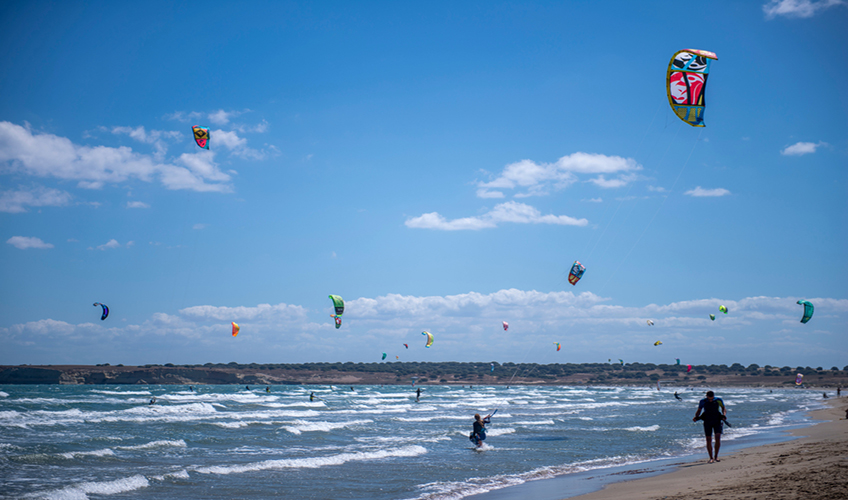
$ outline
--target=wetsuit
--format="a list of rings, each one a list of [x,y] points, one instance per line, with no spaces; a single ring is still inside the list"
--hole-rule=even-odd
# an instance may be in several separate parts
[[[705,398],[699,402],[699,409],[704,412],[699,416],[703,421],[705,436],[712,437],[714,431],[716,435],[721,435],[723,430],[722,423],[723,418],[722,411],[724,404],[721,398],[714,398],[712,402]]]
[[[473,424],[473,431],[469,437],[469,439],[479,446],[486,438],[486,431],[484,425],[490,423],[490,419],[491,418],[487,417],[482,420],[482,424],[475,420]]]

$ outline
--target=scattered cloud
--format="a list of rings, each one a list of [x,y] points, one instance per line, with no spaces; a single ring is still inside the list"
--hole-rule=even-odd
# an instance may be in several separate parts
[[[46,249],[53,248],[54,244],[46,243],[39,238],[35,237],[13,236],[7,240],[7,243],[21,250],[32,248],[39,249]]]
[[[7,173],[21,173],[39,177],[52,177],[68,180],[77,180],[79,188],[100,189],[107,183],[118,183],[133,179],[151,183],[157,177],[164,187],[175,190],[182,189],[201,191],[229,192],[232,188],[226,183],[231,178],[219,170],[213,161],[214,153],[206,151],[192,155],[184,154],[174,163],[163,163],[148,155],[140,154],[127,147],[79,146],[66,138],[46,133],[33,133],[30,129],[3,120],[0,124],[0,171]],[[196,168],[199,161],[204,163],[204,168]]]
[[[587,219],[577,219],[563,215],[543,215],[534,207],[521,203],[511,201],[497,205],[490,211],[480,216],[462,218],[449,221],[436,212],[429,213],[409,219],[405,222],[406,226],[412,228],[433,229],[450,231],[457,230],[477,230],[496,227],[503,222],[583,226],[588,224]]]
[[[130,201],[128,202],[127,203],[127,208],[150,208],[150,205],[146,203],[139,201]]]
[[[663,193],[668,191],[663,187],[658,187],[649,185],[648,188],[647,186],[648,191],[654,192],[658,192]]]
[[[619,187],[636,179],[633,175],[621,175],[615,180],[605,180],[604,174],[608,175],[640,170],[643,168],[633,159],[607,155],[578,152],[561,158],[553,163],[537,163],[531,160],[523,160],[507,165],[495,179],[489,182],[478,182],[477,196],[484,198],[503,197],[503,192],[494,190],[525,189],[514,196],[519,197],[539,196],[548,194],[552,190],[561,190],[578,181],[577,174],[602,174],[591,181],[602,187]]]
[[[140,142],[153,145],[155,149],[154,157],[161,160],[167,152],[168,146],[166,140],[170,139],[175,140],[181,140],[183,136],[179,131],[166,131],[156,130],[146,131],[144,126],[133,127],[112,127],[111,133],[118,135],[124,134]]]
[[[696,188],[685,192],[684,194],[695,197],[719,197],[731,194],[729,190],[722,188],[708,189],[704,189],[698,186]]]
[[[208,228],[208,224],[202,223],[196,223],[198,224],[194,224],[192,228],[195,230],[201,230],[206,228],[207,226]]]
[[[607,180],[604,175],[600,175],[596,178],[587,180],[591,182],[602,188],[616,188],[624,186],[636,179],[638,177],[634,174],[628,174],[626,175],[621,175],[615,179],[611,179]]]
[[[334,259],[338,258],[337,257],[337,255],[335,251],[334,250],[331,254],[331,258]]]
[[[793,18],[809,18],[815,15],[816,13],[835,6],[846,6],[845,0],[821,0],[817,1],[807,0],[772,0],[762,6],[766,19],[772,19],[778,16],[783,16]]]
[[[603,202],[603,199],[599,197],[597,198],[583,199],[580,201],[587,202],[595,203],[599,203]]]
[[[0,192],[0,212],[13,213],[20,213],[27,212],[26,206],[38,207],[49,206],[65,206],[69,204],[72,199],[72,194],[55,189],[46,188],[41,186],[35,186],[31,188],[20,187],[16,190],[11,190]]]
[[[817,148],[828,144],[820,141],[819,143],[801,142],[788,146],[781,151],[781,155],[794,156],[798,156],[815,153]]]
[[[165,119],[183,122],[185,123],[200,120],[207,120],[212,123],[220,126],[227,125],[233,118],[249,112],[249,109],[238,111],[227,111],[220,109],[212,112],[186,112],[178,111],[164,116]],[[268,122],[264,122],[266,127]]]
[[[96,249],[103,251],[104,250],[118,248],[121,246],[116,239],[111,239],[106,243],[102,245],[97,246]],[[89,249],[94,249],[93,247],[89,247]]]

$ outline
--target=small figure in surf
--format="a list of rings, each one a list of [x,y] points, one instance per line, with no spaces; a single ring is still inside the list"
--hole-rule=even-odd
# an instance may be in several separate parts
[[[491,415],[487,415],[484,419],[478,414],[474,415],[475,420],[473,424],[473,430],[469,437],[469,438],[479,449],[483,444],[486,438],[486,433],[485,424],[491,423]]]
[[[250,390],[249,386],[246,386],[245,388],[246,390]]]
[[[154,397],[150,400],[149,405],[154,405],[156,401],[156,398]]]
[[[713,391],[706,392],[706,398],[701,400],[693,421],[703,420],[706,442],[706,447],[710,458],[708,463],[719,462],[718,456],[719,452],[722,430],[722,423],[726,418],[726,408],[721,398],[716,398]],[[715,433],[715,448],[713,451],[712,438],[713,433]]]
[[[314,393],[315,392],[311,392],[310,397],[310,402],[313,402],[315,398]]]
[[[189,388],[190,392],[193,392],[193,388],[191,385]]]
[[[825,391],[823,394],[823,398],[826,399],[828,399],[828,397]]]
[[[420,402],[421,389],[420,387],[417,389],[416,402]]]
[[[677,391],[675,391],[674,395],[677,400],[681,400],[682,402],[682,398],[679,396]]]
[[[350,390],[353,392],[355,392],[355,391],[353,386],[350,386]]]
[[[271,392],[270,390],[270,386],[267,386],[266,389],[266,393],[270,393]]]

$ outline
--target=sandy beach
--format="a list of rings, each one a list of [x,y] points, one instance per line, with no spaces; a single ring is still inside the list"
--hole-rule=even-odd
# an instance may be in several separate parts
[[[672,472],[655,476],[609,484],[600,491],[570,498],[574,500],[653,500],[744,499],[748,500],[787,499],[848,499],[848,422],[845,418],[848,399],[829,400],[830,408],[810,412],[812,418],[821,422],[812,426],[792,431],[800,439],[750,448],[720,456],[720,462],[709,464],[705,449],[704,459],[684,464]]]

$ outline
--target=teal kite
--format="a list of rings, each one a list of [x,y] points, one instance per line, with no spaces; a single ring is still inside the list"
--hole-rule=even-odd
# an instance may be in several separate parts
[[[804,306],[804,311],[803,316],[800,322],[805,324],[810,320],[814,312],[814,308],[813,304],[808,301],[804,300],[797,300],[797,304]]]

